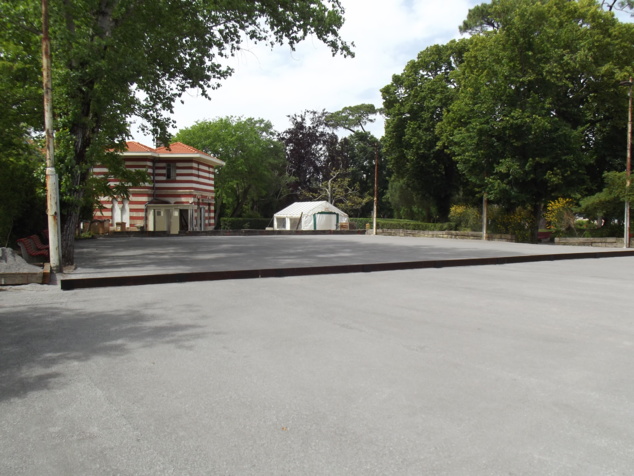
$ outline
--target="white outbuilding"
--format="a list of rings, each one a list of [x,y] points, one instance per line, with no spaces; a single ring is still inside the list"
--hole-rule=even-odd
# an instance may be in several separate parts
[[[348,224],[349,218],[347,214],[326,201],[318,201],[314,202],[297,202],[285,208],[274,215],[274,230],[334,230],[342,228],[341,224]]]

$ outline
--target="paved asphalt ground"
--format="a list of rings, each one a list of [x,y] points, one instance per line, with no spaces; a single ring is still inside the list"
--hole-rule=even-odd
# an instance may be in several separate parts
[[[473,267],[172,284],[62,291],[56,286],[16,286],[0,291],[0,475],[7,475],[457,475],[629,475],[634,469],[634,395],[633,256]],[[394,261],[570,252],[570,248],[473,242],[363,236],[211,237],[102,239],[78,243],[78,268],[72,277],[237,268],[312,265],[333,262]]]

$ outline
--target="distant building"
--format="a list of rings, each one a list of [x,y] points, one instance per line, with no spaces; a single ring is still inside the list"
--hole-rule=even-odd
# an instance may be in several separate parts
[[[165,231],[174,235],[182,231],[205,230],[213,229],[215,225],[215,211],[214,207],[215,193],[214,184],[215,168],[224,165],[222,161],[197,149],[178,142],[166,147],[152,148],[136,142],[127,142],[127,150],[122,153],[126,168],[146,170],[150,177],[150,182],[141,186],[130,188],[129,198],[117,198],[103,197],[99,200],[103,208],[94,211],[95,220],[107,220],[106,230],[132,230]],[[97,176],[107,174],[107,169],[97,166],[92,171]],[[117,183],[112,179],[111,184]]]

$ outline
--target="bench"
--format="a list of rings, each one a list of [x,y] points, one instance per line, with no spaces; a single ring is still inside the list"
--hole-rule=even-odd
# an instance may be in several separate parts
[[[43,250],[37,249],[35,244],[31,238],[22,238],[17,240],[17,242],[21,250],[22,257],[29,263],[42,263],[48,261],[49,255],[48,250]]]
[[[547,242],[551,240],[552,232],[550,231],[540,231],[537,233],[537,237],[538,241],[543,242]]]
[[[39,236],[34,234],[34,235],[29,236],[28,238],[32,240],[35,246],[38,250],[47,250],[49,249],[49,245],[45,244],[42,243],[39,237]]]

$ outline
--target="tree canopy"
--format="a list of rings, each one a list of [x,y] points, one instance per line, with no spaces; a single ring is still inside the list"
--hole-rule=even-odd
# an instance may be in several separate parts
[[[279,203],[287,194],[287,179],[285,175],[285,161],[283,145],[279,141],[271,123],[262,119],[227,117],[208,121],[199,121],[192,126],[181,130],[173,138],[217,157],[225,162],[225,166],[216,169],[215,187],[216,193],[216,223],[219,223],[219,217],[270,216],[276,211]]]
[[[346,164],[342,163],[337,150],[338,138],[331,127],[326,122],[326,111],[317,111],[311,110],[288,116],[291,123],[289,128],[282,132],[279,137],[286,147],[287,175],[291,176],[291,191],[298,200],[301,194],[314,191],[325,180],[329,179],[332,171],[346,168]]]
[[[365,125],[375,122],[375,116],[381,112],[372,104],[365,103],[352,106],[347,106],[338,111],[326,114],[325,121],[328,126],[334,128],[342,128],[352,132],[359,130],[365,132]]]
[[[411,195],[425,219],[445,221],[448,215],[452,197],[456,194],[459,187],[458,175],[453,157],[441,146],[437,128],[456,96],[457,89],[451,74],[461,62],[466,46],[466,41],[453,41],[445,45],[434,45],[422,51],[415,60],[410,61],[402,74],[393,76],[392,83],[382,89],[386,119],[384,145],[386,156],[394,175],[391,195],[401,209],[405,204],[396,198]]]
[[[435,207],[444,211],[462,189],[466,196],[487,196],[507,209],[523,207],[533,210],[535,231],[543,204],[555,198],[595,192],[603,187],[603,172],[622,167],[625,144],[626,101],[617,83],[633,74],[631,59],[634,55],[634,25],[620,22],[593,0],[495,0],[472,8],[460,29],[470,37],[459,41],[427,48],[382,90],[387,120],[384,142],[394,175],[393,188],[406,198],[403,187],[409,188],[410,198],[423,202],[433,198]],[[441,195],[443,188],[452,191],[455,197]],[[461,180],[456,182],[452,171],[459,173]]]
[[[589,169],[600,160],[607,164],[612,158],[604,155],[613,149],[605,144],[605,119],[623,108],[617,104],[618,80],[630,66],[634,51],[634,31],[630,25],[623,25],[591,1],[570,2],[565,0],[532,1],[524,0],[495,0],[484,9],[471,12],[467,21],[469,31],[477,34],[471,38],[463,62],[454,75],[459,85],[459,93],[446,116],[443,128],[459,168],[470,181],[480,184],[492,199],[510,205],[531,207],[538,218],[545,201],[587,190],[595,178],[588,174]]]

